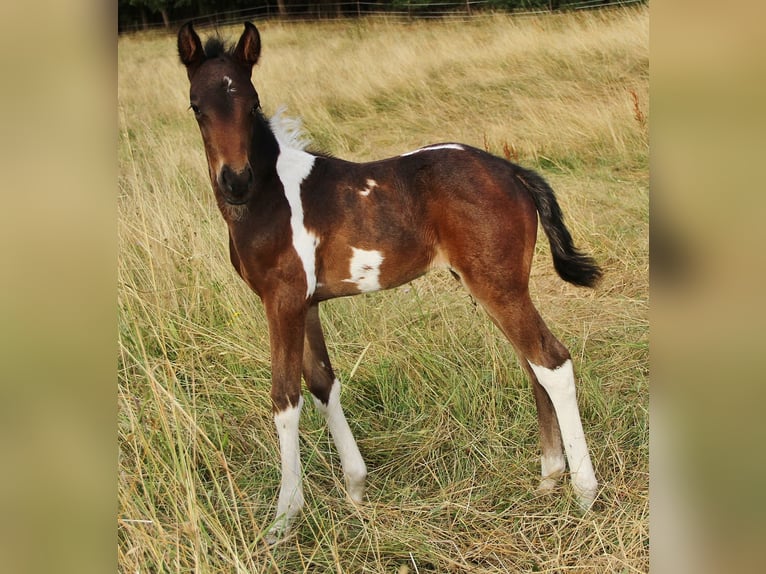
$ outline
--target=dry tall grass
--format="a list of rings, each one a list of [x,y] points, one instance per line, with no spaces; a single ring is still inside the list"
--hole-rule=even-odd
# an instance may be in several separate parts
[[[534,494],[539,465],[534,400],[509,345],[450,277],[434,274],[394,291],[330,302],[323,307],[328,347],[344,386],[344,404],[370,471],[367,503],[355,508],[344,499],[339,461],[320,417],[307,405],[301,424],[307,505],[292,537],[271,549],[261,539],[271,520],[279,479],[278,445],[270,412],[268,342],[262,307],[229,267],[224,225],[212,199],[200,137],[188,108],[186,74],[176,59],[173,36],[132,36],[119,39],[120,210],[119,317],[119,564],[123,572],[644,572],[648,561],[648,9],[636,9],[515,19],[505,16],[480,17],[468,24],[371,21],[311,24],[260,24],[265,51],[253,77],[267,112],[283,103],[303,120],[317,147],[348,159],[375,159],[437,141],[456,140],[512,155],[521,164],[539,169],[556,189],[577,243],[595,254],[607,273],[595,292],[569,287],[555,276],[544,240],[539,244],[531,288],[543,315],[577,360],[582,414],[602,488],[596,512],[579,515],[567,481],[552,497]],[[239,27],[221,32],[235,39]]]

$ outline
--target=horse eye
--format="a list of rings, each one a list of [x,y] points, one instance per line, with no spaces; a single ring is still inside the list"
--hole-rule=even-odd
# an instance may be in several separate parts
[[[251,115],[256,115],[260,107],[260,104],[258,103],[254,105],[253,106],[251,110]]]
[[[201,112],[200,111],[199,107],[194,104],[190,104],[190,109],[194,112],[195,116],[199,116]]]

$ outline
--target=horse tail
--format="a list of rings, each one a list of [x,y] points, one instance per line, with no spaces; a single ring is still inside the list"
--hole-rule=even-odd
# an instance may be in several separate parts
[[[534,172],[514,165],[516,178],[522,183],[529,193],[534,202],[544,230],[550,244],[554,267],[560,277],[564,280],[577,286],[594,287],[602,275],[602,271],[593,258],[581,252],[574,246],[572,238],[563,221],[563,214],[552,189],[542,177]]]

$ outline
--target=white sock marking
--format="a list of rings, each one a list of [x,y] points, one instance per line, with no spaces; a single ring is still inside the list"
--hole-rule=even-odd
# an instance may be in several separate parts
[[[381,252],[376,250],[365,250],[352,247],[352,256],[350,262],[350,278],[342,281],[349,283],[355,283],[361,292],[379,291],[381,287],[379,282],[380,268],[384,258]]]
[[[555,487],[558,480],[566,468],[566,462],[563,453],[559,456],[546,456],[544,453],[541,457],[541,479],[538,490],[542,492],[546,492],[551,490]]]
[[[324,415],[340,458],[345,480],[347,492],[352,500],[356,502],[361,502],[363,498],[367,473],[366,465],[360,453],[356,442],[344,414],[340,401],[341,383],[336,379],[333,384],[327,406],[314,397],[315,403],[320,412]]]
[[[288,531],[292,521],[302,508],[304,501],[302,485],[302,476],[299,443],[299,421],[303,400],[302,396],[297,406],[289,408],[273,415],[279,438],[282,476],[274,526],[269,532],[269,541],[274,542]]]
[[[302,150],[305,143],[302,138],[299,121],[282,117],[283,110],[279,110],[271,120],[270,124],[279,144],[280,152],[276,166],[278,175],[282,183],[291,212],[290,222],[293,236],[293,245],[303,265],[307,284],[307,298],[313,294],[316,288],[316,249],[319,244],[319,238],[304,226],[304,216],[301,195],[301,183],[311,173],[316,157]]]
[[[456,150],[465,151],[465,147],[459,144],[450,143],[448,144],[440,144],[432,145],[421,148],[403,154],[399,157],[404,157],[427,151],[432,151],[446,149],[452,149]]]
[[[586,509],[590,507],[596,495],[598,484],[593,469],[582,425],[576,398],[574,375],[572,363],[570,358],[555,370],[529,363],[539,382],[545,389],[551,399],[557,416],[571,475],[573,487],[578,497],[581,506]],[[543,474],[545,479],[545,468]]]
[[[566,465],[563,453],[559,456],[551,456],[541,455],[541,477],[544,479],[550,477],[556,479],[565,471]]]

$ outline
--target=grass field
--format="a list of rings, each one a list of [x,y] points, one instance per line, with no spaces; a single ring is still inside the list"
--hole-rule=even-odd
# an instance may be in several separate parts
[[[647,572],[649,567],[648,508],[648,8],[531,17],[485,16],[467,23],[368,21],[259,24],[265,48],[253,77],[267,115],[286,103],[289,114],[301,117],[317,148],[354,161],[376,159],[439,141],[463,141],[539,170],[554,186],[576,242],[603,264],[605,278],[595,291],[572,288],[554,274],[546,241],[539,241],[532,279],[532,296],[552,330],[570,349],[577,365],[580,405],[601,489],[595,511],[581,515],[566,479],[553,495],[537,495],[539,455],[534,398],[510,346],[450,275],[435,273],[395,290],[325,303],[322,310],[329,350],[343,385],[347,416],[369,468],[367,501],[355,508],[344,497],[340,464],[323,422],[309,399],[301,421],[306,507],[289,539],[272,549],[261,540],[273,517],[279,479],[278,443],[270,407],[268,338],[262,306],[228,264],[226,228],[212,198],[200,136],[188,103],[188,83],[171,35],[138,35],[119,38],[119,350],[118,425],[119,447],[118,559],[121,572]],[[222,34],[235,40],[241,28],[222,29]]]

